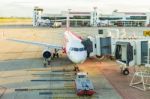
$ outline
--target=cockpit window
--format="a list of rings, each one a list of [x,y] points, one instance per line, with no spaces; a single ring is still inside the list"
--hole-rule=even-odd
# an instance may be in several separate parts
[[[69,50],[74,51],[85,51],[85,48],[72,48]]]

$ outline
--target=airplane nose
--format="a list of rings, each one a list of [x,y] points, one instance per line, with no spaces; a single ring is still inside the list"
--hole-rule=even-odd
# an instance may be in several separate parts
[[[83,63],[84,61],[84,59],[80,58],[76,58],[75,60],[75,57],[72,61],[75,63]]]
[[[86,53],[81,53],[83,54],[75,54],[71,56],[73,56],[71,60],[75,63],[79,64],[77,63],[83,63],[86,59],[87,56]]]

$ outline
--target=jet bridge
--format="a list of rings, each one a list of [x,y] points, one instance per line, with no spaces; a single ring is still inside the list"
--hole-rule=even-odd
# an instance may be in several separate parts
[[[121,65],[121,71],[124,75],[128,75],[129,73],[129,69],[127,69],[131,66],[137,66],[141,65],[150,64],[150,47],[149,43],[150,43],[149,39],[143,38],[137,38],[133,39],[129,38],[120,38],[119,36],[119,32],[120,31],[116,30],[99,29],[97,35],[93,36],[94,37],[90,36],[89,35],[88,39],[82,41],[84,42],[82,42],[86,49],[87,49],[88,57],[96,56],[101,58],[103,56],[108,56],[115,57],[117,62]]]
[[[96,56],[99,57],[107,55],[111,55],[110,56],[112,55],[112,50],[111,37],[105,37],[97,36],[93,37],[89,36],[88,38],[82,41],[82,43],[85,47],[86,48],[88,57]]]
[[[150,53],[149,55],[150,47],[148,44],[150,42],[147,40],[131,40],[127,39],[129,40],[120,40],[119,42],[119,39],[116,43],[115,54],[115,58],[116,58],[118,63],[123,65],[120,66],[122,66],[121,70],[124,75],[128,75],[129,73],[128,67],[130,66],[134,66],[138,65],[137,66],[141,65],[150,64],[149,61]]]

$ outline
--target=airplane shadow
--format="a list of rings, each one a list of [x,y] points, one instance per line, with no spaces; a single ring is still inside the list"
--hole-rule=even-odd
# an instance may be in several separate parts
[[[52,59],[50,65],[47,67],[52,66],[61,66],[74,64],[66,57],[59,57],[61,58],[56,58]]]

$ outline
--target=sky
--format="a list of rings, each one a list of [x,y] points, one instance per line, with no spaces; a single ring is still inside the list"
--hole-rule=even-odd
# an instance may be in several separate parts
[[[99,12],[105,14],[110,14],[116,9],[120,12],[150,12],[150,0],[0,0],[0,17],[12,17],[10,16],[17,17],[32,17],[32,13],[33,9],[35,6],[39,6],[39,7],[43,8],[45,13],[60,13],[61,11],[65,11],[68,9],[72,9],[72,11],[92,11],[93,9],[93,7],[97,7]]]

